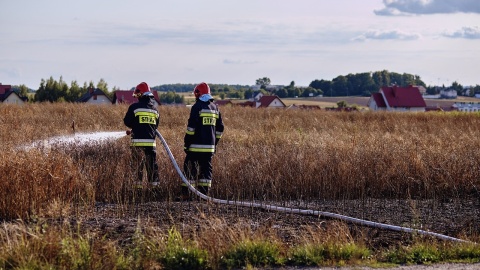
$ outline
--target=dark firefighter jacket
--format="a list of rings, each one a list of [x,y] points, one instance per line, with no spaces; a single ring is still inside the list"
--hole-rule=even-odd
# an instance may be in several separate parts
[[[138,102],[130,105],[126,114],[124,118],[124,124],[128,127],[132,129],[132,135],[131,146],[156,146],[155,140],[156,134],[156,130],[159,124],[159,115],[158,110],[154,107],[152,97],[145,96],[140,98]]]
[[[206,102],[197,99],[196,103],[192,107],[189,116],[186,133],[184,139],[184,147],[186,151],[196,152],[213,153],[215,152],[215,147],[222,136],[224,130],[224,126],[220,112],[215,104],[211,100]]]

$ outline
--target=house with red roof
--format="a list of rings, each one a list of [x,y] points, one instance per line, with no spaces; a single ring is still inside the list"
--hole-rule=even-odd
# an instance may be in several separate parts
[[[256,102],[256,108],[285,108],[286,106],[283,102],[279,97],[275,95],[271,96],[264,95],[260,97],[261,98],[257,101]]]
[[[4,85],[0,84],[0,102],[2,103],[15,104],[22,104],[29,101],[27,97],[20,96],[20,94],[13,90],[11,86],[12,85]]]
[[[375,111],[399,111],[420,112],[424,112],[427,106],[422,96],[418,87],[410,85],[406,87],[400,87],[395,85],[393,86],[386,86],[382,87],[378,93],[373,93],[367,103],[370,110]]]
[[[275,95],[271,96],[263,95],[261,96],[260,96],[258,100],[248,100],[244,102],[236,103],[233,105],[238,106],[246,107],[261,108],[285,108],[287,107],[279,97]]]
[[[133,90],[116,90],[118,91],[114,91],[114,94],[112,103],[115,104],[125,104],[129,105],[137,102],[138,100],[137,98],[133,97]],[[154,106],[159,106],[161,103],[157,91],[152,91],[152,92],[154,96]]]

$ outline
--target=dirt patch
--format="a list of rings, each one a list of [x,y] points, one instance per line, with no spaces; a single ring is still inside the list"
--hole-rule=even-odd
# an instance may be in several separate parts
[[[166,201],[153,201],[134,204],[115,204],[97,203],[94,208],[84,213],[80,224],[85,229],[98,232],[120,242],[128,241],[139,226],[145,226],[156,227],[161,230],[168,230],[173,226],[189,231],[193,231],[209,220],[215,219],[222,220],[226,225],[242,224],[252,231],[267,229],[274,232],[284,243],[291,244],[298,243],[305,233],[304,229],[309,226],[325,228],[339,222],[337,219],[314,215],[306,215],[280,212],[249,207],[219,204],[198,200],[185,202]],[[471,198],[461,200],[444,202],[432,200],[425,201],[409,200],[386,200],[374,199],[364,200],[299,202],[277,203],[271,202],[268,204],[301,209],[308,209],[339,214],[376,222],[419,229],[459,238],[468,238],[478,236],[480,232],[480,203],[478,199]],[[412,234],[365,226],[352,223],[347,223],[352,236],[364,242],[373,249],[399,245],[406,245],[412,241]],[[80,221],[73,219],[73,224]]]

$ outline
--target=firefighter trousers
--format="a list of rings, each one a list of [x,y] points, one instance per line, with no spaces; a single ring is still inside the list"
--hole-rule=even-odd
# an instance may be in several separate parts
[[[184,172],[186,177],[192,185],[196,186],[199,191],[207,195],[208,190],[211,186],[213,169],[212,162],[213,153],[191,152],[187,152],[184,163]]]
[[[137,171],[137,181],[143,181],[143,172],[145,167],[147,174],[147,182],[159,182],[159,170],[157,162],[157,158],[156,147],[146,146],[132,146],[131,149],[132,150],[133,166]]]

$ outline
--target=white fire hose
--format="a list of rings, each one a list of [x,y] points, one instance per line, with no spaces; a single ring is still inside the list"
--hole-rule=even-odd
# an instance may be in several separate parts
[[[156,130],[156,134],[161,141],[167,152],[171,161],[182,180],[187,186],[189,190],[201,198],[208,201],[221,204],[233,205],[249,207],[261,208],[263,209],[287,213],[308,215],[315,216],[322,216],[341,220],[347,222],[378,228],[401,232],[412,233],[431,236],[444,240],[459,242],[471,243],[470,241],[464,240],[433,232],[405,227],[386,224],[364,220],[343,215],[333,213],[314,210],[283,207],[272,205],[241,201],[235,201],[218,199],[207,196],[196,189],[188,181],[179,167],[170,149],[165,140],[158,130]]]

